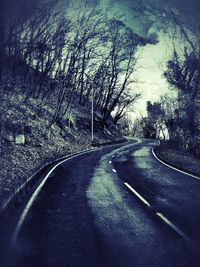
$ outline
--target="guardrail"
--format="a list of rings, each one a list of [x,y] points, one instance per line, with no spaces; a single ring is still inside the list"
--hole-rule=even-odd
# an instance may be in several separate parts
[[[8,219],[15,210],[23,201],[30,191],[35,185],[43,180],[49,171],[53,166],[66,159],[68,159],[72,157],[77,156],[85,152],[85,153],[94,151],[94,149],[87,149],[82,151],[62,157],[56,160],[51,161],[44,165],[37,171],[24,183],[16,190],[4,204],[0,208],[0,225],[2,225],[6,223]],[[96,149],[104,146],[115,145],[127,142],[127,139],[123,139],[121,140],[120,140],[108,142],[97,144],[95,145]]]

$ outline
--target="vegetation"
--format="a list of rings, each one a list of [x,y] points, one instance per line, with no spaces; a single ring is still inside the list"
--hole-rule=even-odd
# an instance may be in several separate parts
[[[185,149],[189,151],[195,156],[200,157],[200,87],[200,46],[198,29],[197,25],[191,24],[187,24],[186,28],[183,18],[168,5],[168,9],[164,10],[166,15],[162,19],[166,21],[170,30],[170,36],[173,46],[173,53],[167,64],[166,70],[164,72],[164,76],[168,82],[172,91],[177,95],[172,97],[168,95],[163,96],[159,102],[155,103],[147,102],[147,110],[148,114],[147,118],[143,119],[144,127],[144,136],[149,137],[168,139],[171,145],[178,150]]]
[[[49,126],[60,120],[72,111],[73,104],[87,106],[93,97],[94,103],[100,114],[99,121],[102,129],[106,126],[107,122],[111,117],[111,113],[116,109],[114,120],[115,125],[123,116],[125,109],[135,101],[139,96],[138,94],[130,93],[130,85],[134,82],[132,79],[136,61],[135,54],[136,50],[139,45],[145,45],[148,41],[138,36],[120,20],[114,18],[110,18],[101,10],[90,5],[85,1],[78,12],[74,7],[69,5],[61,1],[47,1],[48,3],[43,4],[38,1],[30,1],[26,4],[21,0],[22,10],[19,6],[12,5],[13,9],[10,10],[10,6],[3,2],[1,10],[1,25],[2,29],[0,39],[1,52],[0,59],[0,65],[4,66],[0,71],[0,79],[5,88],[11,84],[12,88],[20,87],[25,97],[24,101],[31,97],[37,99],[41,99],[41,103],[49,99],[53,95],[57,95],[57,102],[54,108],[54,114]],[[12,72],[8,73],[6,68],[7,64],[12,64]],[[19,75],[20,65],[23,72]]]
[[[177,93],[177,98],[174,100],[167,96],[163,97],[160,102],[152,104],[148,103],[147,109],[149,114],[146,120],[146,126],[151,133],[154,131],[156,137],[160,136],[160,130],[164,129],[163,132],[163,138],[167,134],[168,138],[173,145],[178,148],[184,148],[191,151],[196,156],[200,157],[200,116],[199,118],[200,110],[200,59],[199,54],[194,53],[194,51],[189,53],[185,51],[184,57],[182,59],[174,50],[174,54],[172,58],[168,63],[167,69],[164,74],[169,83]]]
[[[71,5],[70,1],[42,0],[29,0],[7,1],[1,0],[0,5],[0,96],[1,100],[0,113],[0,147],[3,160],[0,161],[0,198],[2,203],[36,170],[49,161],[68,154],[82,150],[91,146],[90,134],[91,124],[91,102],[93,101],[95,114],[94,119],[95,142],[104,142],[109,139],[115,140],[121,138],[120,130],[116,125],[123,130],[124,124],[123,117],[128,106],[138,99],[139,95],[130,90],[130,85],[134,83],[133,76],[136,60],[135,54],[138,46],[143,45],[150,41],[138,36],[120,20],[109,16],[99,8],[82,0],[78,10],[75,1]]]
[[[161,145],[155,148],[156,153],[159,157],[161,159],[167,163],[174,166],[175,167],[190,173],[191,174],[195,175],[200,177],[200,171],[199,167],[200,163],[200,159],[194,156],[193,154],[186,150],[181,148],[177,149],[173,144],[166,142],[161,142]]]

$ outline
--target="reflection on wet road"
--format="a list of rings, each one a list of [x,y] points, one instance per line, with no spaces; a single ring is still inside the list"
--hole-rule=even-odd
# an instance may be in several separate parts
[[[54,170],[40,189],[27,211],[27,204],[34,195],[34,191],[22,208],[11,219],[8,225],[4,228],[1,236],[2,256],[5,260],[4,266],[46,266],[99,267],[160,266],[180,267],[200,266],[198,245],[200,240],[200,216],[198,211],[200,203],[200,182],[186,175],[177,172],[165,166],[155,159],[151,151],[158,142],[150,140],[131,142],[125,145],[104,148],[85,153],[64,162]],[[23,221],[18,225],[24,213]]]

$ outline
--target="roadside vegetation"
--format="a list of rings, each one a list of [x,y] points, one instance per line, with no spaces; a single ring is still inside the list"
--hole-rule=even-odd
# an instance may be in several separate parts
[[[132,84],[135,83],[133,76],[137,59],[135,55],[138,47],[151,42],[135,34],[120,18],[110,17],[97,6],[93,6],[89,1],[82,1],[78,3],[67,1],[48,1],[32,0],[26,1],[22,0],[16,1],[9,0],[0,2],[0,97],[1,101],[0,110],[0,148],[1,152],[0,169],[0,198],[1,204],[33,174],[39,168],[48,162],[63,156],[91,147],[91,108],[92,102],[94,109],[94,134],[96,143],[117,140],[122,138],[125,110],[141,96],[132,90],[130,93]]]
[[[162,142],[159,146],[155,148],[155,151],[158,157],[165,162],[177,168],[190,173],[199,177],[200,177],[200,170],[199,165],[200,167],[200,159],[196,157],[190,152],[188,150],[182,149],[178,149],[172,145],[168,142]]]
[[[133,133],[141,135],[146,138],[162,139],[167,142],[162,142],[157,151],[160,157],[175,165],[199,175],[200,145],[200,50],[199,29],[200,21],[197,20],[186,21],[186,18],[168,4],[159,14],[164,14],[164,16],[160,16],[160,21],[165,27],[172,45],[173,50],[170,58],[167,63],[167,65],[164,69],[163,75],[168,83],[171,90],[169,94],[162,96],[160,100],[154,103],[147,102],[147,116],[136,120],[132,129]],[[151,11],[156,15],[156,11]]]

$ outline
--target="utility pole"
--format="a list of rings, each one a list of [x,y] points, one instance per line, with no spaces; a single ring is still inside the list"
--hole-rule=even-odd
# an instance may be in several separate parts
[[[94,91],[93,82],[90,77],[86,74],[85,74],[88,78],[91,84],[92,91],[91,106],[91,145],[95,146],[94,135]]]

